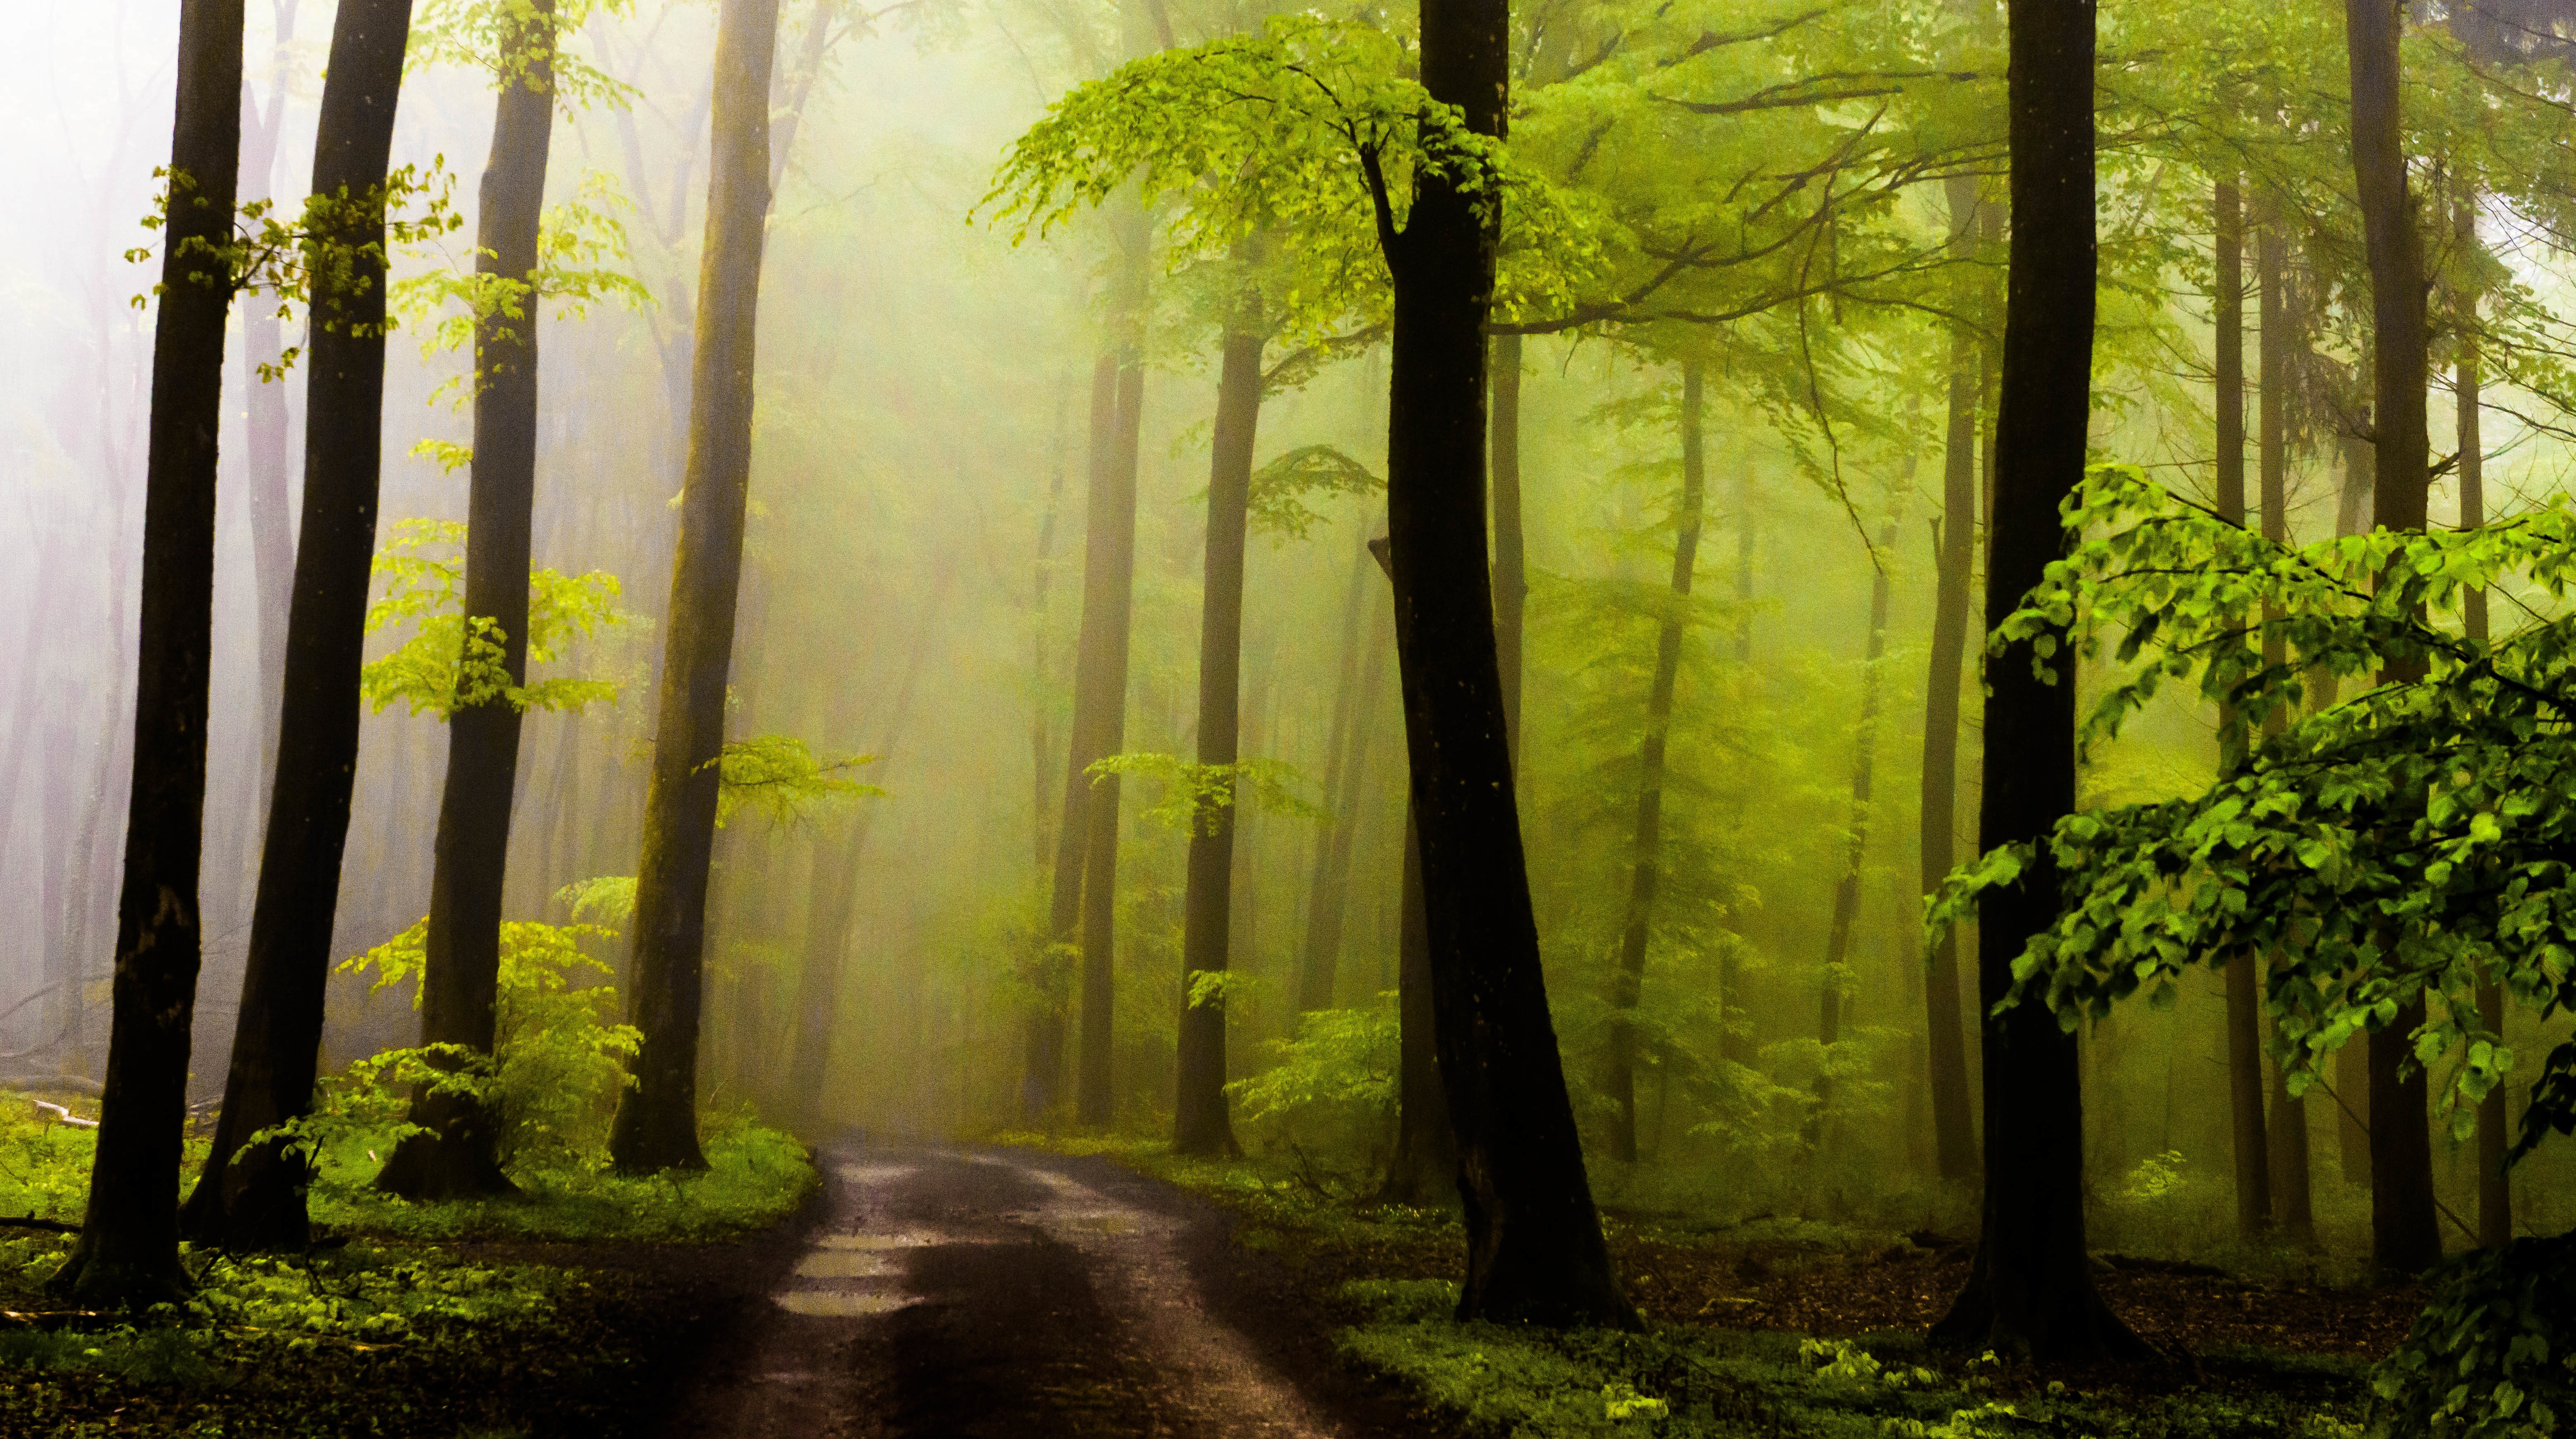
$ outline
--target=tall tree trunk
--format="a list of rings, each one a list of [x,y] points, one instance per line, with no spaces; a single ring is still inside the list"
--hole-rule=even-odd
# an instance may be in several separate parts
[[[1603,1084],[1613,1109],[1609,1139],[1612,1158],[1630,1165],[1638,1159],[1634,1073],[1637,1045],[1634,1013],[1640,1001],[1661,862],[1661,823],[1669,728],[1705,505],[1704,393],[1702,363],[1696,358],[1684,361],[1680,409],[1682,488],[1674,516],[1675,537],[1670,606],[1661,620],[1639,760],[1639,779],[1629,901],[1610,992],[1611,1016]]]
[[[242,326],[247,389],[245,438],[248,515],[252,544],[262,725],[257,738],[258,772],[252,805],[264,815],[274,780],[295,559],[288,475],[288,413],[282,379],[261,381],[258,367],[281,365],[284,328],[270,305],[245,309]],[[274,189],[278,146],[290,76],[290,47],[299,0],[272,0],[275,42],[268,99],[255,116],[246,116],[242,174],[267,192]]]
[[[244,28],[243,0],[185,0],[181,8],[168,213],[152,369],[132,778],[116,947],[112,1028],[86,1215],[78,1245],[52,1283],[87,1306],[176,1299],[188,1285],[178,1261],[177,1205],[192,1019],[201,949],[198,895],[206,756],[219,427],[231,276],[206,251],[229,243],[235,214]]]
[[[2458,342],[2454,378],[2460,529],[2474,529],[2484,525],[2480,355],[2476,293],[2473,289],[2458,296]],[[2512,1241],[2510,1177],[2504,1165],[2509,1139],[2505,1088],[2500,1084],[2480,1102],[2477,1121],[2478,1235],[2481,1247],[2500,1247]],[[2463,255],[2474,255],[2478,246],[2476,190],[2464,182],[2454,213],[2455,239]],[[2505,998],[2500,984],[2479,985],[2475,999],[2482,1029],[2502,1039]],[[2468,591],[2462,606],[2467,638],[2483,646],[2489,639],[2488,596],[2482,587]]]
[[[1425,170],[1413,176],[1413,202],[1400,232],[1384,194],[1380,213],[1394,285],[1389,408],[1389,524],[1411,784],[1422,854],[1439,1061],[1458,1141],[1468,1252],[1459,1318],[1563,1324],[1639,1322],[1616,1282],[1593,1202],[1547,1001],[1522,846],[1494,637],[1484,509],[1485,323],[1490,308],[1499,217],[1445,173]],[[1426,0],[1421,13],[1420,77],[1432,100],[1457,107],[1471,132],[1500,136],[1507,106],[1509,18],[1506,0]]]
[[[1032,829],[1035,863],[1042,872],[1049,863],[1052,837],[1048,823],[1051,740],[1047,698],[1051,683],[1047,629],[1053,573],[1054,544],[1067,470],[1064,458],[1066,435],[1065,413],[1072,382],[1068,376],[1065,392],[1059,394],[1054,428],[1053,463],[1046,505],[1040,527],[1032,590],[1033,710],[1030,729],[1033,785]]]
[[[1198,764],[1227,767],[1238,762],[1243,586],[1252,459],[1262,394],[1262,336],[1238,331],[1225,335],[1213,440],[1204,567],[1197,732]],[[1221,989],[1202,998],[1197,991],[1206,978],[1228,973],[1237,804],[1227,804],[1200,816],[1191,828],[1184,893],[1183,991],[1177,1050],[1174,1151],[1188,1156],[1238,1153],[1226,1106],[1225,1003]],[[1247,313],[1257,317],[1258,297],[1246,297]]]
[[[1330,817],[1318,828],[1308,891],[1308,911],[1298,979],[1298,1005],[1301,1012],[1329,1008],[1333,1003],[1346,899],[1343,886],[1356,825],[1355,800],[1360,791],[1359,756],[1365,752],[1357,741],[1367,726],[1361,693],[1363,671],[1374,671],[1378,654],[1363,642],[1362,619],[1369,606],[1368,577],[1373,567],[1368,552],[1356,555],[1344,605],[1343,644],[1333,704],[1323,788]]]
[[[1395,1148],[1378,1200],[1412,1207],[1443,1207],[1459,1194],[1457,1143],[1438,1063],[1429,928],[1424,907],[1420,848],[1408,801],[1399,894],[1398,977],[1398,1109]]]
[[[2261,533],[2269,542],[2288,542],[2286,495],[2287,428],[2286,403],[2292,351],[2287,299],[2283,292],[2286,246],[2273,206],[2267,204],[2257,243],[2260,346],[2258,362],[2259,423],[2258,452]],[[2276,1060],[2270,1063],[2271,1107],[2265,1130],[2274,1209],[2284,1238],[2294,1245],[2313,1248],[2315,1241],[2306,1099],[2289,1092],[2286,1075]],[[2286,640],[2266,631],[2264,664],[2277,668],[2288,660]],[[2267,733],[2278,734],[2286,727],[2287,715],[2277,710],[2267,717]],[[2267,626],[2278,619],[2278,611],[2267,607],[2264,616]]]
[[[804,959],[799,968],[787,1092],[809,1130],[820,1131],[827,1121],[826,1079],[837,1022],[842,973],[874,811],[872,806],[851,820],[837,844],[817,849],[812,873]],[[941,565],[927,604],[912,629],[913,639],[875,752],[879,770],[891,764],[906,729],[937,618],[961,565]]]
[[[637,895],[631,1013],[643,1037],[611,1131],[611,1159],[625,1173],[705,1167],[696,1132],[696,1070],[703,983],[704,920],[719,782],[715,766],[720,754],[742,557],[752,434],[756,316],[768,199],[769,95],[780,0],[722,0],[716,41],[712,161],[694,346],[688,471],[681,498]]]
[[[2256,954],[2245,950],[2229,956],[2225,966],[2226,1032],[2234,1187],[2239,1237],[2251,1241],[2270,1229],[2273,1215],[2268,1143],[2265,1134],[2261,985]],[[2213,187],[2214,251],[2216,509],[2221,519],[2242,526],[2246,517],[2243,334],[2243,206],[2239,182],[2227,177]],[[2232,767],[2248,746],[2241,723],[2232,712],[2220,721],[2221,764]]]
[[[525,683],[539,390],[536,271],[554,105],[553,52],[557,41],[554,0],[530,0],[515,16],[502,49],[495,127],[479,194],[477,271],[510,287],[518,314],[507,305],[476,321],[474,413],[463,608],[469,630],[496,638],[509,685]],[[461,1045],[487,1057],[494,1049],[502,914],[523,712],[506,694],[454,707],[448,718],[449,751],[437,827],[421,989],[422,1044]],[[470,1097],[424,1091],[414,1096],[410,1120],[424,1129],[400,1141],[376,1182],[387,1193],[414,1199],[464,1198],[515,1191],[500,1166],[492,1112]]]
[[[316,1073],[360,731],[359,689],[380,477],[384,364],[383,193],[412,0],[342,0],[337,10],[317,134],[313,192],[360,199],[354,208],[325,211],[339,222],[332,239],[353,255],[345,288],[320,294],[308,347],[304,495],[284,658],[283,707],[237,1025],[213,1145],[184,1217],[190,1237],[235,1248],[302,1249],[308,1240],[303,1167],[269,1145],[228,1163],[248,1135],[308,1112]]]
[[[1123,751],[1132,618],[1135,513],[1144,375],[1140,347],[1131,338],[1119,351],[1114,379],[1106,479],[1107,503],[1116,509],[1103,536],[1109,548],[1101,568],[1101,647],[1097,666],[1077,678],[1077,728],[1088,714],[1099,758]],[[1112,774],[1091,786],[1085,806],[1076,904],[1081,962],[1081,1055],[1075,1111],[1083,1124],[1107,1124],[1113,1112],[1116,908],[1121,799],[1120,779]],[[1141,214],[1136,218],[1128,267],[1131,303],[1124,313],[1141,318],[1144,301],[1144,238]],[[1053,1108],[1053,1086],[1060,1082],[1065,1012],[1059,1004],[1051,1014],[1056,1063],[1049,1071],[1049,1109]],[[1092,612],[1091,556],[1086,557],[1085,642]],[[1079,767],[1068,776],[1068,785],[1089,780]]]
[[[1491,337],[1489,365],[1491,452],[1489,460],[1493,515],[1493,596],[1497,662],[1503,688],[1504,716],[1508,741],[1516,772],[1521,751],[1525,620],[1528,589],[1526,568],[1521,455],[1521,406],[1523,337],[1514,332]]]
[[[1933,1332],[1943,1342],[2050,1360],[2141,1354],[2147,1349],[2103,1303],[2094,1286],[2085,1245],[2080,1074],[2076,1041],[2044,1003],[2026,1002],[1992,1015],[2013,987],[2012,962],[2055,919],[2059,885],[2044,839],[2075,802],[2075,675],[2063,635],[2056,635],[2055,684],[2034,676],[2035,642],[2016,642],[1988,663],[1980,836],[1985,849],[2041,840],[2038,859],[2011,888],[1989,892],[1980,907],[1980,991],[1984,1044],[1985,1178],[1979,1244],[1967,1284]],[[1986,600],[1987,628],[1998,627],[2069,545],[2058,507],[2079,482],[2085,464],[2096,278],[2093,5],[2062,0],[2009,0],[2011,229]]]
[[[2425,264],[2414,204],[2408,192],[2399,104],[2401,11],[2386,0],[2347,0],[2346,13],[2352,101],[2353,160],[2371,279],[2373,316],[2374,524],[2382,530],[2424,530],[2430,467],[2425,393],[2429,369]],[[2425,1021],[2421,1001],[2406,1006],[2368,1038],[2374,1263],[2385,1273],[2418,1274],[2441,1257],[2431,1173],[2425,1074],[2412,1060],[2412,1032]],[[2390,665],[2383,670],[2383,683],[2421,679],[2421,665]]]
[[[1862,883],[1873,800],[1876,743],[1883,690],[1882,664],[1892,596],[1889,568],[1900,529],[1892,518],[1881,532],[1873,575],[1865,648],[1862,707],[1857,732],[1846,862],[1835,890],[1821,983],[1818,1037],[1824,1052],[1815,1090],[1816,1106],[1807,1125],[1806,1139],[1811,1147],[1822,1143],[1832,1103],[1832,1049],[1839,1042],[1842,1002],[1847,985],[1846,967],[1862,899]],[[1902,488],[1910,493],[1917,460],[1909,454]]]
[[[1961,673],[1966,648],[1974,563],[1975,519],[1979,486],[1976,460],[1983,346],[1963,326],[1952,335],[1943,475],[1943,507],[1936,532],[1937,582],[1927,686],[1919,814],[1920,881],[1925,895],[1935,891],[1954,867]],[[1944,1181],[1965,1181],[1974,1175],[1976,1162],[1960,995],[1959,940],[1952,930],[1944,933],[1931,953],[1926,992],[1927,1045],[1937,1172]],[[1963,258],[1977,247],[1978,182],[1964,175],[1946,181],[1951,246]]]

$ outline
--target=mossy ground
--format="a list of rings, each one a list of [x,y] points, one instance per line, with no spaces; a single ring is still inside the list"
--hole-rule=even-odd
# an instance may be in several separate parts
[[[1823,1224],[1792,1218],[1702,1224],[1683,1211],[1608,1220],[1614,1253],[1651,1323],[1645,1334],[1569,1333],[1452,1322],[1464,1241],[1454,1214],[1366,1204],[1363,1188],[1319,1174],[1295,1154],[1231,1163],[1174,1158],[1162,1144],[1123,1138],[1013,1135],[1003,1140],[1107,1157],[1193,1190],[1237,1215],[1236,1243],[1271,1254],[1293,1272],[1347,1360],[1399,1386],[1458,1435],[1553,1439],[1581,1436],[1813,1436],[1817,1439],[1960,1439],[2034,1433],[2107,1439],[2334,1439],[2361,1434],[2369,1388],[2367,1355],[2220,1343],[2161,1367],[2049,1374],[1982,1356],[1935,1353],[1914,1329],[1813,1333],[1761,1325],[1769,1315],[1831,1315],[1858,1302],[1794,1304],[1785,1295],[1954,1280],[1933,1267],[1937,1250],[1893,1260],[1886,1251],[1912,1242],[1866,1224]],[[2135,1281],[2175,1289],[2165,1302],[2221,1303],[2211,1276],[2105,1270],[2105,1286]],[[2410,1300],[2351,1296],[2352,1301],[2404,1315]]]
[[[188,1305],[137,1315],[75,1313],[43,1286],[73,1244],[70,1235],[0,1229],[0,1435],[379,1436],[612,1436],[650,1431],[724,1297],[708,1284],[653,1276],[637,1250],[726,1239],[782,1222],[815,1188],[815,1168],[792,1137],[739,1120],[711,1130],[707,1174],[634,1180],[603,1173],[520,1172],[523,1198],[479,1204],[409,1204],[375,1196],[343,1162],[327,1164],[312,1207],[330,1241],[307,1256],[234,1258],[191,1249],[182,1255],[198,1286]],[[77,1221],[86,1197],[91,1132],[52,1122],[15,1097],[0,1096],[0,1215]],[[493,1253],[544,1242],[547,1264],[493,1262]]]

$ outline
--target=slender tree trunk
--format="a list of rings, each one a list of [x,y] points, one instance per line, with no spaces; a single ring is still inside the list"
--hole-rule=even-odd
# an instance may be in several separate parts
[[[2009,0],[2010,245],[1986,601],[1987,627],[1998,627],[2069,545],[2058,507],[2080,480],[2086,455],[2096,275],[2093,5],[2062,0]],[[2095,1289],[2085,1245],[2080,1074],[2076,1041],[2044,1003],[2025,1002],[1984,1023],[1985,1180],[1979,1243],[1967,1285],[1933,1332],[1937,1340],[2048,1360],[2143,1355],[2147,1349],[2103,1303]],[[2053,684],[2034,676],[2035,642],[2018,641],[1988,663],[1980,835],[1986,849],[2043,839],[2075,803],[2075,673],[2059,634]],[[1988,893],[1980,908],[1980,1009],[1989,1015],[2012,989],[2012,961],[2055,919],[2059,881],[2045,844],[2019,884]]]
[[[1502,681],[1508,742],[1516,771],[1521,752],[1525,618],[1528,588],[1526,569],[1520,437],[1523,339],[1519,334],[1499,334],[1491,337],[1489,365],[1491,452],[1489,460],[1493,513],[1493,588],[1497,662]]]
[[[682,491],[635,916],[632,1015],[643,1038],[611,1132],[611,1159],[626,1173],[705,1167],[696,1132],[696,1074],[702,989],[705,908],[719,783],[717,774],[741,570],[752,434],[756,316],[768,199],[769,99],[780,0],[722,0],[716,41],[713,151],[694,350],[688,474]]]
[[[2484,524],[2480,356],[2476,291],[2459,296],[2459,340],[2455,366],[2456,444],[2461,529],[2475,529]],[[2511,1182],[2504,1163],[2509,1142],[2505,1087],[2499,1084],[2479,1104],[2476,1155],[2478,1179],[2478,1234],[2481,1247],[2500,1247],[2512,1241]],[[2455,238],[2463,254],[2474,254],[2478,245],[2476,191],[2464,185],[2454,216]],[[2502,1039],[2505,998],[2500,984],[2479,985],[2475,999],[2482,1029]],[[2489,639],[2488,596],[2482,587],[2469,590],[2462,609],[2467,638],[2483,646]]]
[[[2422,239],[2406,178],[2399,100],[2401,11],[2384,0],[2346,0],[2347,40],[2351,71],[2353,159],[2371,279],[2374,437],[2373,515],[2376,528],[2400,531],[2424,530],[2429,472],[2426,391],[2429,367],[2426,286]],[[2412,1063],[2412,1033],[2425,1020],[2421,1001],[2406,1006],[2368,1038],[2374,1261],[2383,1272],[2412,1275],[2432,1266],[2441,1256],[2431,1175],[2425,1073]],[[2383,673],[2383,683],[2419,680],[2421,666],[2392,664]]]
[[[2269,1149],[2265,1134],[2261,983],[2256,954],[2246,950],[2230,955],[2225,965],[2226,1037],[2235,1202],[2239,1237],[2251,1241],[2270,1230],[2273,1218]],[[2246,517],[2243,334],[2243,208],[2240,184],[2232,178],[2217,181],[2213,188],[2214,252],[2216,510],[2222,519],[2242,526]],[[2232,768],[2247,747],[2242,722],[2231,712],[2222,714],[2220,724],[2221,764]]]
[[[1934,624],[1931,640],[1919,811],[1920,881],[1925,895],[1937,890],[1955,863],[1956,805],[1961,672],[1966,649],[1973,574],[1978,479],[1976,461],[1982,347],[1964,326],[1952,334],[1943,478],[1943,507],[1936,531],[1937,573]],[[1937,1171],[1944,1181],[1965,1181],[1974,1175],[1976,1162],[1960,995],[1959,942],[1955,931],[1945,932],[1931,953],[1926,993],[1927,1048]],[[1946,183],[1953,253],[1969,255],[1977,245],[1978,184],[1972,177],[1955,177]]]
[[[186,0],[181,7],[169,203],[152,369],[132,778],[116,947],[112,1028],[85,1222],[77,1247],[52,1283],[88,1306],[177,1299],[188,1285],[178,1260],[177,1204],[195,987],[201,954],[198,892],[205,779],[219,428],[231,276],[206,250],[230,241],[237,183],[244,22],[242,0]]]
[[[2292,350],[2287,300],[2283,292],[2286,244],[2269,205],[2257,241],[2260,346],[2258,362],[2259,423],[2258,452],[2261,533],[2266,540],[2285,544],[2288,537],[2286,498],[2287,425],[2286,404]],[[2271,1106],[2265,1130],[2274,1207],[2284,1239],[2305,1249],[2315,1245],[2306,1100],[2289,1092],[2286,1076],[2276,1060],[2270,1064]],[[2288,661],[2286,641],[2266,630],[2264,664],[2277,668]],[[2286,715],[2276,710],[2267,719],[2267,733],[2278,734],[2286,727]],[[2266,607],[2266,626],[2278,619],[2278,611]]]
[[[496,640],[509,685],[525,684],[539,387],[535,276],[554,104],[555,0],[531,0],[517,15],[505,47],[491,148],[479,195],[477,271],[512,287],[520,314],[504,308],[477,320],[475,400],[463,609],[469,627]],[[421,995],[422,1043],[464,1046],[488,1057],[494,1048],[502,914],[523,711],[503,694],[459,705],[448,716],[449,751],[436,834]],[[492,1112],[469,1097],[423,1091],[414,1096],[410,1120],[426,1130],[401,1140],[376,1182],[386,1192],[414,1199],[462,1198],[512,1192],[516,1186],[502,1173]]]
[[[257,739],[258,773],[252,804],[264,816],[274,781],[295,558],[288,474],[288,416],[283,378],[262,382],[257,367],[280,365],[283,347],[282,326],[272,306],[246,306],[242,321],[246,384],[245,471],[252,547],[262,725]],[[272,0],[275,43],[269,96],[256,117],[247,116],[242,174],[267,191],[274,190],[278,145],[289,81],[290,51],[298,0]]]
[[[827,1123],[826,1080],[837,1023],[843,959],[848,948],[874,810],[872,806],[850,820],[838,843],[818,850],[812,871],[804,959],[799,967],[787,1092],[809,1129],[819,1132]],[[891,765],[906,730],[937,619],[960,565],[941,565],[929,599],[912,631],[913,639],[875,752],[879,771]]]
[[[1391,203],[1381,213],[1394,282],[1389,437],[1389,526],[1412,793],[1422,854],[1439,1063],[1458,1140],[1468,1253],[1458,1317],[1560,1324],[1639,1324],[1616,1281],[1593,1202],[1547,1001],[1520,834],[1493,626],[1484,512],[1485,341],[1499,219],[1444,172],[1419,172],[1404,229],[1394,230]],[[1432,100],[1458,107],[1471,132],[1500,136],[1507,102],[1508,7],[1504,0],[1426,0],[1421,17],[1421,78]]]
[[[1212,447],[1199,661],[1198,764],[1227,767],[1238,762],[1242,613],[1250,478],[1261,399],[1263,338],[1255,332],[1226,334]],[[1201,816],[1191,830],[1184,894],[1183,995],[1178,1037],[1174,1151],[1186,1155],[1238,1154],[1226,1107],[1225,1006],[1222,990],[1202,998],[1196,993],[1204,978],[1228,973],[1237,804],[1228,804]],[[1257,315],[1258,298],[1247,298],[1247,307]]]
[[[360,730],[359,683],[379,490],[385,342],[382,262],[383,193],[412,0],[343,0],[337,11],[317,135],[313,191],[361,201],[340,212],[335,242],[354,252],[346,289],[320,296],[307,354],[306,477],[284,661],[284,705],[237,1026],[214,1142],[184,1218],[191,1237],[236,1248],[301,1249],[308,1239],[303,1167],[269,1145],[227,1164],[250,1134],[308,1112],[316,1072]]]
[[[1064,454],[1066,438],[1065,413],[1072,380],[1068,376],[1065,393],[1058,396],[1053,463],[1046,506],[1040,528],[1033,578],[1032,607],[1033,711],[1030,730],[1033,783],[1032,827],[1035,863],[1042,872],[1048,865],[1053,838],[1048,825],[1048,797],[1051,786],[1050,757],[1051,741],[1047,696],[1051,686],[1047,629],[1053,572],[1054,543],[1066,477]]]
[[[1093,607],[1092,558],[1100,557],[1101,634],[1097,665],[1077,679],[1077,727],[1088,718],[1097,759],[1123,751],[1132,618],[1135,510],[1140,441],[1143,374],[1140,350],[1132,343],[1121,348],[1114,377],[1105,487],[1112,513],[1102,537],[1108,552],[1094,549],[1086,559],[1086,646]],[[1084,809],[1083,850],[1075,898],[1081,960],[1081,1058],[1077,1086],[1076,1116],[1085,1124],[1108,1124],[1113,1111],[1116,911],[1121,801],[1120,779],[1112,774],[1091,786]],[[1131,235],[1129,315],[1141,316],[1144,297],[1142,217]],[[1049,1110],[1060,1075],[1065,1013],[1060,1003],[1050,1015],[1056,1063],[1049,1069]],[[1083,760],[1067,781],[1088,783]]]
[[[1330,818],[1318,830],[1308,893],[1308,913],[1299,972],[1298,1003],[1301,1012],[1329,1008],[1333,1003],[1346,899],[1343,886],[1356,825],[1355,801],[1359,791],[1359,736],[1366,726],[1361,695],[1363,670],[1374,671],[1378,654],[1364,643],[1362,620],[1370,598],[1367,582],[1373,563],[1364,550],[1356,556],[1344,606],[1343,645],[1329,733],[1324,788]]]
[[[1881,532],[1873,575],[1863,674],[1863,701],[1857,731],[1851,814],[1845,867],[1836,885],[1823,970],[1819,1014],[1819,1040],[1824,1052],[1815,1088],[1816,1106],[1806,1127],[1809,1146],[1822,1144],[1832,1105],[1832,1048],[1839,1043],[1842,1003],[1846,990],[1852,988],[1846,970],[1853,932],[1859,916],[1874,789],[1875,751],[1883,689],[1882,665],[1892,597],[1889,568],[1900,529],[1892,518]],[[1902,488],[1910,492],[1917,460],[1909,454]]]
[[[1612,1158],[1630,1165],[1638,1159],[1634,1070],[1638,1042],[1634,1015],[1641,998],[1655,900],[1661,872],[1661,818],[1669,729],[1705,505],[1704,391],[1702,362],[1693,358],[1683,364],[1680,418],[1682,485],[1674,520],[1676,535],[1671,580],[1672,601],[1658,628],[1657,658],[1648,699],[1646,728],[1640,751],[1640,774],[1629,900],[1619,955],[1611,986],[1611,1019],[1603,1084],[1612,1106],[1610,1145]]]

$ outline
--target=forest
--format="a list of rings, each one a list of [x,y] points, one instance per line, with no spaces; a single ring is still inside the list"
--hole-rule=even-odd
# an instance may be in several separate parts
[[[0,74],[0,287],[17,336],[0,363],[0,1435],[2047,1436],[2540,1439],[2576,1429],[2576,0],[1321,0],[88,0],[26,7]]]

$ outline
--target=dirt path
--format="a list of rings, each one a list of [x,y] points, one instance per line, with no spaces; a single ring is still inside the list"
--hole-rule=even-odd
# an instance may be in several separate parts
[[[932,1436],[1074,1439],[1078,1436],[1172,1436],[1176,1439],[1365,1439],[1421,1432],[1392,1400],[1336,1366],[1316,1325],[1284,1274],[1231,1244],[1225,1216],[1182,1192],[1107,1164],[1004,1150],[851,1148],[825,1154],[829,1209],[800,1259],[720,1349],[672,1419],[669,1434],[717,1439]]]

